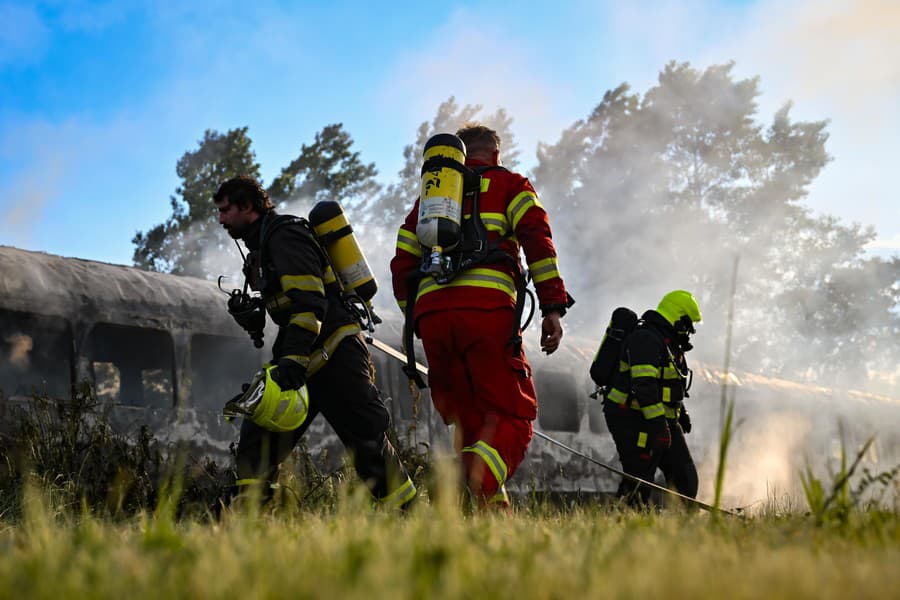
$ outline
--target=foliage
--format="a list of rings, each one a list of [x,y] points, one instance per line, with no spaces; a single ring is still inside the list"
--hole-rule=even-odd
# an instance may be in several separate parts
[[[360,196],[377,186],[373,180],[377,173],[374,163],[362,164],[358,152],[351,152],[353,140],[340,123],[326,126],[317,134],[312,145],[302,145],[300,155],[287,166],[268,188],[269,195],[277,202],[293,203],[299,201],[307,205],[306,210],[299,211],[305,214],[317,202],[323,200],[341,200],[345,210],[350,210],[360,202]]]
[[[62,520],[49,513],[36,490],[23,525],[1,529],[0,590],[27,590],[31,597],[154,598],[334,598],[363,599],[385,596],[398,599],[487,597],[500,599],[609,597],[614,598],[837,598],[880,597],[900,584],[900,514],[873,511],[857,515],[845,528],[820,528],[803,516],[761,517],[748,522],[727,519],[716,524],[697,514],[623,513],[595,507],[527,514],[463,516],[422,505],[402,519],[383,511],[374,511],[353,496],[345,496],[337,513],[302,512],[295,515],[230,514],[212,526],[189,521],[173,524],[161,515],[150,515],[113,525],[96,519]],[[677,576],[646,577],[646,556],[678,556]]]
[[[136,234],[132,241],[135,245],[134,265],[145,269],[211,278],[223,273],[234,272],[233,242],[218,223],[212,197],[223,181],[240,174],[248,174],[260,180],[260,165],[256,163],[247,126],[223,134],[210,130],[206,131],[196,150],[186,152],[177,163],[177,173],[182,182],[171,199],[172,215],[163,223]],[[315,201],[327,198],[348,204],[348,211],[362,203],[364,192],[370,194],[379,187],[373,182],[376,171],[374,164],[362,164],[358,153],[351,150],[353,142],[340,123],[324,127],[316,136],[313,145],[302,145],[299,156],[284,168],[267,190],[280,208],[290,202],[291,208],[305,214]]]
[[[24,490],[30,478],[50,491],[59,510],[68,512],[86,509],[96,514],[118,517],[151,508],[163,499],[176,503],[170,507],[173,511],[193,513],[203,512],[223,493],[231,476],[211,460],[195,459],[188,464],[184,463],[184,450],[175,445],[165,447],[143,425],[132,437],[114,430],[89,384],[83,383],[77,386],[69,400],[56,400],[44,395],[34,394],[27,406],[18,407],[6,422],[10,423],[9,431],[0,436],[0,462],[3,466],[0,489],[0,513],[6,517],[20,515]]]
[[[218,224],[212,198],[219,185],[228,178],[243,173],[259,178],[259,165],[251,148],[251,140],[247,133],[247,127],[230,130],[224,135],[212,130],[206,130],[197,150],[186,152],[177,163],[176,171],[182,182],[170,200],[173,214],[162,224],[157,225],[145,232],[138,232],[131,241],[136,245],[133,258],[135,266],[150,270],[202,277],[225,270],[220,263],[209,264],[205,258],[214,250],[221,251],[232,242]]]
[[[557,144],[540,144],[533,179],[550,212],[562,268],[579,294],[614,306],[637,300],[644,306],[669,289],[690,288],[705,308],[703,333],[724,330],[724,315],[715,307],[726,306],[731,284],[727,257],[741,256],[742,279],[738,287],[735,344],[736,361],[746,368],[782,373],[810,366],[791,350],[800,342],[817,351],[813,372],[820,382],[825,376],[835,381],[860,375],[863,366],[889,366],[897,362],[896,346],[890,344],[900,326],[899,262],[861,258],[875,232],[825,216],[815,216],[802,204],[810,185],[828,162],[826,121],[792,121],[789,102],[777,111],[767,127],[757,121],[758,78],[735,80],[731,63],[698,70],[685,63],[670,63],[661,71],[657,84],[641,96],[624,84],[607,92],[587,119],[577,121],[563,132]],[[581,318],[594,322],[593,314],[582,313]],[[704,346],[718,346],[706,337]],[[848,360],[850,351],[862,360]]]

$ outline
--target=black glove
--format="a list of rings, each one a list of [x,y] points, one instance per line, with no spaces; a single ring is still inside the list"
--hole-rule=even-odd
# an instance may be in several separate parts
[[[277,365],[270,373],[271,377],[282,390],[295,390],[301,388],[304,384],[306,380],[306,368],[293,360],[285,358],[278,359]]]
[[[662,416],[646,421],[648,440],[648,448],[655,452],[667,450],[671,445],[671,432],[666,419],[663,415]]]
[[[678,419],[678,423],[680,424],[683,431],[686,434],[690,433],[692,428],[692,424],[691,419],[683,406],[680,415]]]

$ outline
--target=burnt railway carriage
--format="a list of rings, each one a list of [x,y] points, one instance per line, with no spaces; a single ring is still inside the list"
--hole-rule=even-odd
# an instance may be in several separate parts
[[[226,297],[209,281],[0,246],[0,421],[9,418],[11,404],[28,402],[34,391],[65,399],[75,381],[92,381],[115,426],[129,433],[146,423],[161,440],[186,440],[204,453],[227,459],[229,445],[237,439],[238,427],[221,417],[221,407],[268,357],[275,329],[266,329],[266,348],[258,350],[225,311]],[[777,480],[779,467],[792,482],[806,459],[833,459],[840,454],[839,418],[851,453],[874,432],[877,436],[871,459],[890,469],[900,460],[900,400],[854,391],[828,389],[737,372],[731,377],[737,401],[736,418],[742,421],[729,454],[729,465],[747,464],[763,482]],[[600,402],[588,397],[592,387],[588,371],[598,340],[581,340],[570,332],[552,357],[530,352],[539,404],[536,428],[604,463],[618,466],[614,447],[603,418]],[[537,438],[509,486],[511,492],[528,493],[531,489],[589,493],[615,490],[616,478],[601,468]],[[392,414],[394,427],[403,444],[449,449],[451,436],[434,412],[426,389],[415,405],[399,361],[373,349],[377,383]],[[688,440],[701,474],[701,497],[709,492],[717,458],[721,373],[694,361],[694,384],[687,405],[695,426]],[[341,446],[324,419],[316,419],[306,438],[312,450],[327,448],[330,464],[340,462]],[[375,337],[399,349],[402,319],[396,310],[385,309]],[[537,348],[536,331],[526,332],[526,348]],[[731,479],[731,488],[740,495],[738,478]]]
[[[268,347],[276,332],[270,324],[266,331],[267,348],[258,350],[225,310],[226,296],[210,281],[0,246],[0,419],[9,417],[11,404],[27,402],[34,392],[66,399],[73,383],[86,380],[94,383],[97,396],[108,410],[114,425],[129,432],[146,423],[162,440],[187,440],[206,452],[223,457],[237,437],[237,425],[226,422],[220,412],[225,404],[270,356]],[[426,394],[416,412],[399,364],[376,352],[373,357],[380,387],[388,398],[398,433],[412,432],[413,442],[438,443],[428,435],[439,428],[422,426],[430,417],[430,402]],[[316,419],[308,437],[311,446],[341,448],[324,419]],[[399,330],[389,325],[381,328],[386,340],[398,346]],[[411,427],[416,413],[421,426]],[[339,450],[328,454],[339,462]]]

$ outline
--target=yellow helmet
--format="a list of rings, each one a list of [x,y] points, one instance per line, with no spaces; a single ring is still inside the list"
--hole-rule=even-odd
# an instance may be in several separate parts
[[[256,424],[268,430],[276,432],[284,432],[296,429],[303,424],[308,414],[309,399],[306,385],[294,390],[282,390],[270,375],[274,365],[268,365],[257,373],[244,393],[226,404],[224,414],[229,417],[242,416],[249,419]]]
[[[694,297],[690,292],[682,290],[675,290],[665,295],[660,302],[656,310],[674,326],[685,316],[693,323],[697,323],[702,321],[702,317],[698,303]]]

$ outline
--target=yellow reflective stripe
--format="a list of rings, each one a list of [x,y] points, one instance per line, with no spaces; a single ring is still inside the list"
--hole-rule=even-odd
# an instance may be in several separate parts
[[[361,327],[356,323],[352,323],[343,326],[334,331],[325,341],[323,345],[311,358],[309,362],[308,372],[309,376],[321,369],[326,363],[330,355],[334,353],[341,341],[348,336],[355,335],[361,331]]]
[[[663,386],[662,389],[662,402],[665,403],[670,403],[671,401],[671,388],[667,387],[668,386]]]
[[[660,372],[659,368],[649,364],[639,364],[637,365],[632,365],[631,370],[632,378],[650,377],[659,378]]]
[[[269,310],[276,311],[288,308],[291,306],[291,300],[284,293],[280,292],[266,300],[266,305]]]
[[[498,232],[501,235],[505,235],[509,229],[508,221],[505,214],[501,213],[493,213],[481,212],[481,218],[485,226],[490,231]]]
[[[535,262],[529,265],[529,270],[534,283],[539,283],[554,278],[560,278],[560,274],[558,270],[557,257],[550,257]]]
[[[316,293],[320,295],[324,295],[324,285],[321,278],[313,275],[284,275],[280,277],[281,288],[285,292],[292,289]]]
[[[640,432],[638,436],[637,445],[640,448],[645,448],[648,438],[648,434],[645,432]]]
[[[662,403],[657,403],[647,406],[641,407],[641,411],[645,419],[649,420],[655,418],[665,415],[665,411],[664,407]]]
[[[665,417],[668,419],[678,419],[680,410],[670,407],[672,406],[665,406]]]
[[[289,325],[294,325],[318,335],[321,329],[321,323],[312,312],[293,313],[289,322]]]
[[[516,294],[515,283],[510,275],[493,269],[481,268],[474,268],[463,272],[448,284],[439,284],[431,277],[424,279],[420,285],[417,298],[421,297],[426,294],[442,288],[468,286],[495,289],[507,293],[515,300]]]
[[[628,398],[628,394],[616,388],[612,388],[607,395],[607,399],[614,402],[618,404],[624,404]]]
[[[514,230],[517,226],[519,221],[530,208],[536,206],[541,206],[533,192],[529,191],[523,191],[514,198],[507,208],[506,214]]]
[[[481,182],[480,191],[483,193],[487,192],[489,188],[490,183],[490,179],[488,178],[482,178]]]
[[[407,302],[406,300],[398,300],[398,305],[401,311],[405,313]]]
[[[677,370],[674,367],[668,366],[663,368],[663,379],[672,379],[670,380],[680,379],[680,376]]]
[[[500,504],[509,505],[510,501],[505,485],[501,485],[496,493],[490,498],[489,503],[494,504]]]
[[[411,479],[408,476],[406,480],[402,485],[392,492],[379,500],[380,503],[386,505],[394,507],[400,507],[407,503],[416,495],[417,491]]]
[[[500,486],[505,483],[508,471],[506,464],[495,448],[480,440],[471,446],[462,448],[461,452],[465,453],[467,452],[476,454],[486,463]]]
[[[415,234],[401,227],[398,232],[396,247],[418,257],[422,257],[421,247]]]
[[[309,356],[305,355],[286,355],[281,357],[278,359],[287,359],[296,362],[305,368],[307,368],[310,362]]]
[[[619,371],[621,372],[625,372],[629,371],[630,367],[630,365],[625,361],[620,361],[619,364]]]
[[[337,280],[333,270],[331,266],[327,265],[324,272],[323,279],[324,283],[327,285],[335,283]]]

